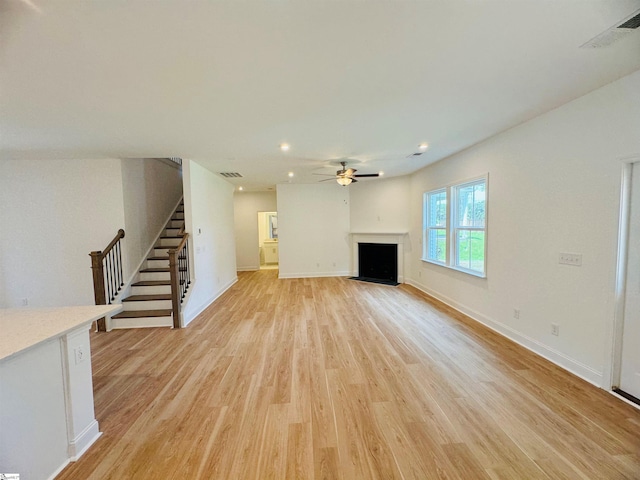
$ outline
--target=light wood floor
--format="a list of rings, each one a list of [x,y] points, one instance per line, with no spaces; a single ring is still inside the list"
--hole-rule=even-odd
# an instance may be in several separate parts
[[[58,479],[433,479],[640,479],[640,412],[607,393],[592,386],[407,286],[394,288],[335,278],[277,280],[277,271],[241,272],[237,283],[185,330],[145,329],[92,334],[96,414],[104,435],[80,460],[63,471]]]

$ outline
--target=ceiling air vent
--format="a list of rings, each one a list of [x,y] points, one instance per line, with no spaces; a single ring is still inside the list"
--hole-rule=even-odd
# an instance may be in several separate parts
[[[640,13],[639,13],[634,16],[617,27],[617,28],[630,29],[637,29],[640,25]]]
[[[607,47],[611,45],[615,42],[628,35],[634,33],[634,31],[640,27],[640,9],[623,20],[618,24],[608,29],[580,46],[580,48],[587,48],[594,49]]]
[[[219,172],[219,175],[226,178],[241,178],[243,177],[240,173],[236,172]]]
[[[423,154],[425,152],[416,152],[411,154],[404,158],[410,158],[415,156],[419,156]]]

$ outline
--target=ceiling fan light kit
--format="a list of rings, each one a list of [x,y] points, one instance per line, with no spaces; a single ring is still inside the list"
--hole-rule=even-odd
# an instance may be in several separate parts
[[[354,173],[358,170],[350,168],[348,170],[346,167],[346,162],[342,161],[340,163],[343,168],[336,172],[335,179],[339,185],[343,186],[347,186],[353,183],[357,182],[356,177],[379,177],[381,173],[369,174],[361,174],[357,175]],[[327,181],[332,179],[320,180],[322,181]],[[315,174],[318,175],[325,175],[323,174]],[[325,176],[331,176],[330,174]]]

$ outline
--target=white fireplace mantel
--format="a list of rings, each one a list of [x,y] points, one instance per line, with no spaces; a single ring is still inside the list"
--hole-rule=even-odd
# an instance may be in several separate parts
[[[358,275],[358,243],[397,244],[398,283],[404,283],[404,241],[409,232],[350,232],[352,253],[352,257],[351,268],[353,277]]]

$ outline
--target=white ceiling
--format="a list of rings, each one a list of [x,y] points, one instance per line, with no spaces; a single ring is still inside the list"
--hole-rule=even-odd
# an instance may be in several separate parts
[[[336,170],[325,166],[332,160],[349,157],[362,174],[383,170],[388,177],[410,173],[630,73],[640,69],[640,34],[639,30],[607,48],[580,50],[579,46],[639,9],[640,0],[330,1],[284,1],[0,0],[0,158],[81,158],[180,157],[195,159],[215,172],[240,172],[245,178],[230,181],[247,189],[265,189],[281,182],[314,182],[321,178],[310,174]],[[423,156],[408,158],[423,141],[431,146]],[[286,154],[277,148],[284,141],[292,146]]]

